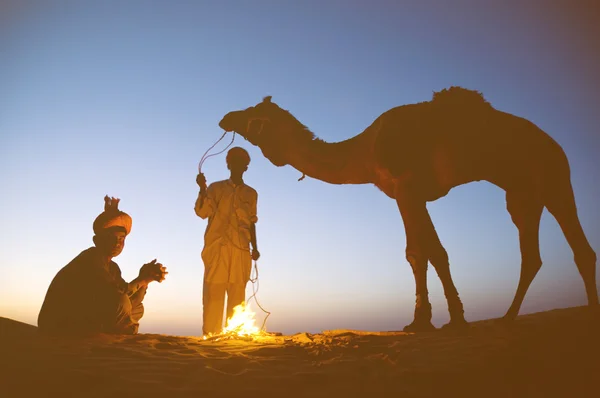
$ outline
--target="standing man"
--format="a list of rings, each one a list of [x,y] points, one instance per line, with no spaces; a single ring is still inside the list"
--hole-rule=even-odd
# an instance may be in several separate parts
[[[202,257],[205,268],[203,286],[203,335],[221,333],[223,326],[223,312],[225,297],[227,293],[227,320],[233,315],[233,308],[245,302],[245,287],[250,278],[252,260],[258,260],[260,255],[257,248],[255,223],[257,222],[257,192],[243,181],[242,177],[250,162],[250,157],[247,151],[240,147],[234,147],[227,152],[226,162],[231,175],[229,179],[216,182],[207,187],[205,176],[200,172],[195,180],[201,189],[195,204],[195,212],[202,219],[209,218],[204,237],[204,245]]]

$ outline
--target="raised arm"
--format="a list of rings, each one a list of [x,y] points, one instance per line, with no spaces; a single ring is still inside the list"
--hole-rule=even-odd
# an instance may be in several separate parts
[[[214,194],[213,193],[211,187],[207,188],[206,184],[206,180],[203,173],[199,173],[196,179],[197,184],[199,185],[200,189],[197,199],[195,203],[195,212],[200,218],[205,219],[213,215],[214,214],[215,206]]]

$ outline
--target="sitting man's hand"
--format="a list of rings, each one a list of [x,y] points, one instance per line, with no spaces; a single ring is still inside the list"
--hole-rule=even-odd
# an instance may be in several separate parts
[[[155,258],[154,260],[149,263],[143,265],[140,270],[139,277],[149,282],[154,281],[162,282],[165,278],[167,273],[165,268],[160,262],[159,264]]]
[[[259,251],[255,249],[253,249],[251,255],[252,259],[255,261],[257,261],[259,259],[260,255]]]

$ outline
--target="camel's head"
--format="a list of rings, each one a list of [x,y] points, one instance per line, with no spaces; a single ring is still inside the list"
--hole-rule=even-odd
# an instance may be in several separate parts
[[[258,104],[244,110],[230,112],[220,121],[219,126],[227,131],[233,131],[241,135],[254,145],[260,148],[264,156],[277,166],[283,166],[288,164],[289,154],[301,137],[306,136],[313,137],[312,133],[288,112],[271,101],[271,96],[267,96]]]

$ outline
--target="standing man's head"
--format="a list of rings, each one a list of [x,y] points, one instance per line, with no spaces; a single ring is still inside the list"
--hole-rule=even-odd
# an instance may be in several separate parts
[[[95,220],[93,224],[94,235],[93,239],[95,246],[99,249],[101,253],[107,257],[112,258],[118,256],[123,250],[125,243],[125,237],[130,233],[132,225],[132,219],[128,214],[123,212],[118,209],[118,204],[121,199],[105,197],[105,210]]]
[[[248,168],[250,161],[250,157],[247,151],[240,147],[234,147],[229,150],[227,154],[226,160],[228,169],[234,174],[238,174],[241,176]]]

